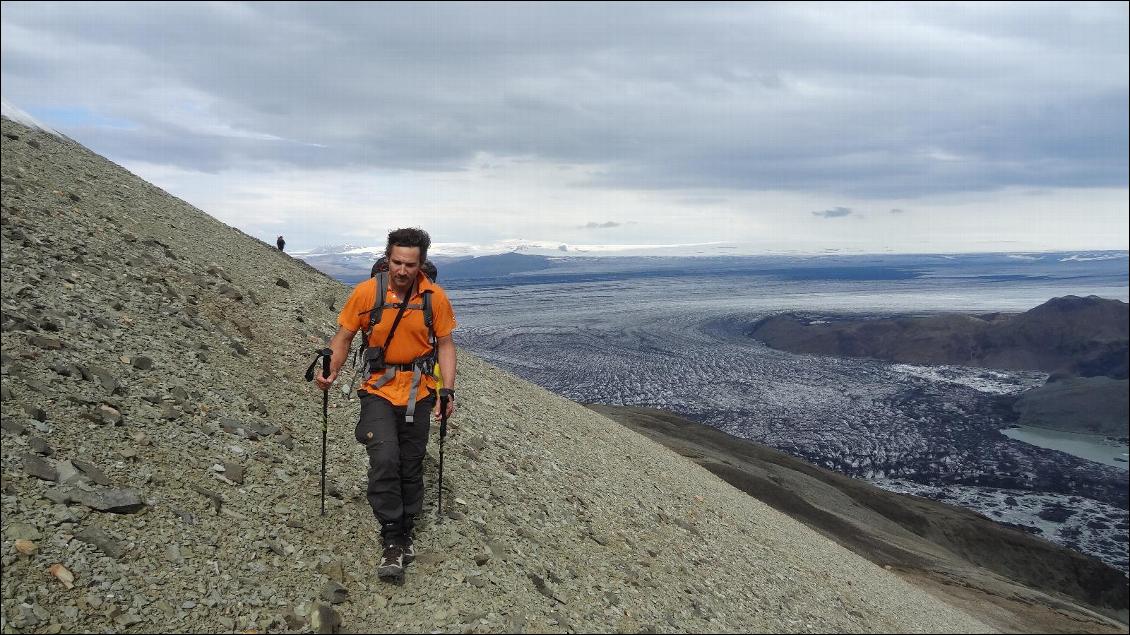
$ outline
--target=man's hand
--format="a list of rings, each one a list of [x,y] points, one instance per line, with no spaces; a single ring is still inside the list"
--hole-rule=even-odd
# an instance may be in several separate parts
[[[446,402],[446,415],[448,418],[452,417],[455,412],[455,398],[448,398]],[[434,416],[438,419],[442,417],[444,413],[442,411],[441,400],[437,399],[433,410]],[[453,433],[459,429],[458,425],[453,421],[448,421],[449,432]]]
[[[316,369],[315,378],[316,384],[322,391],[327,391],[336,379],[342,366],[348,357],[350,345],[356,332],[340,326],[329,344],[332,354],[330,373],[328,377],[323,378],[321,372],[322,370],[320,366]]]
[[[446,407],[447,405],[446,413],[439,413],[443,415],[449,418],[455,413],[455,397],[449,397],[446,401]],[[440,404],[437,403],[437,412],[438,414],[440,409]]]
[[[314,380],[319,388],[324,391],[328,391],[331,386],[336,379],[338,374],[338,370],[332,370],[329,376],[325,378],[322,377],[320,369],[318,371],[315,375]]]

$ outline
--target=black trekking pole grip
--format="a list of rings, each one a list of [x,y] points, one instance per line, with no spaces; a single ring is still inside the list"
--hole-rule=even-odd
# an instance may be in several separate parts
[[[439,487],[437,505],[437,522],[442,522],[442,493],[444,453],[444,441],[447,431],[447,409],[449,398],[445,395],[440,397],[440,439],[439,462],[439,474],[438,483]]]
[[[449,402],[449,397],[445,396],[440,396],[440,416],[441,414],[440,436],[441,442],[446,437],[448,421],[447,410],[447,406]]]

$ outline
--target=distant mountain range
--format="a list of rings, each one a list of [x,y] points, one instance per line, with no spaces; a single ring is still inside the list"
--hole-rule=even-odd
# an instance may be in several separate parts
[[[704,274],[726,276],[767,275],[790,280],[902,280],[926,276],[983,277],[986,271],[994,271],[994,280],[1042,279],[1052,271],[1064,270],[1066,276],[1082,268],[1102,266],[1109,270],[1115,261],[1130,261],[1130,254],[1122,251],[1006,254],[812,255],[731,255],[716,246],[696,254],[659,252],[643,255],[641,250],[615,251],[604,245],[604,251],[583,252],[576,250],[519,249],[503,253],[475,254],[473,248],[433,245],[428,257],[440,267],[440,281],[460,281],[455,285],[544,283],[550,281],[588,281],[644,276],[674,276]],[[292,254],[325,273],[346,283],[355,283],[368,277],[373,263],[383,254],[383,247],[360,247],[343,245]]]
[[[727,242],[664,244],[579,244],[556,241],[521,239],[506,239],[488,243],[466,243],[434,242],[430,249],[431,255],[444,258],[482,257],[512,253],[547,256],[660,256],[671,257],[732,255],[756,253],[749,245]],[[384,246],[358,246],[346,244],[342,245],[321,246],[312,250],[292,252],[297,256],[365,251],[376,253],[383,251]]]
[[[443,270],[442,275],[444,280],[455,280],[502,277],[516,273],[546,270],[554,265],[546,256],[526,255],[517,252],[497,255],[456,259],[443,263]]]

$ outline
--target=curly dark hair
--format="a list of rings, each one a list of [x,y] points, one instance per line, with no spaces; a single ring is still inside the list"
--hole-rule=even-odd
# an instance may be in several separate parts
[[[427,259],[427,253],[430,246],[430,237],[428,233],[422,229],[418,228],[401,228],[393,231],[388,234],[388,241],[386,247],[385,255],[390,257],[393,246],[408,247],[418,247],[420,251],[420,261],[421,265]]]

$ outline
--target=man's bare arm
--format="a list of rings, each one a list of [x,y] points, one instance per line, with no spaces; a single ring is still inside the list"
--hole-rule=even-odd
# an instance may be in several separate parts
[[[456,349],[452,338],[449,334],[448,336],[437,338],[438,360],[440,367],[440,372],[443,379],[444,388],[455,390],[456,380]]]
[[[454,390],[456,385],[456,349],[452,337],[449,335],[437,339],[438,359],[440,367],[440,372],[443,379],[444,388]],[[448,403],[447,416],[453,415],[455,407],[453,400]]]

